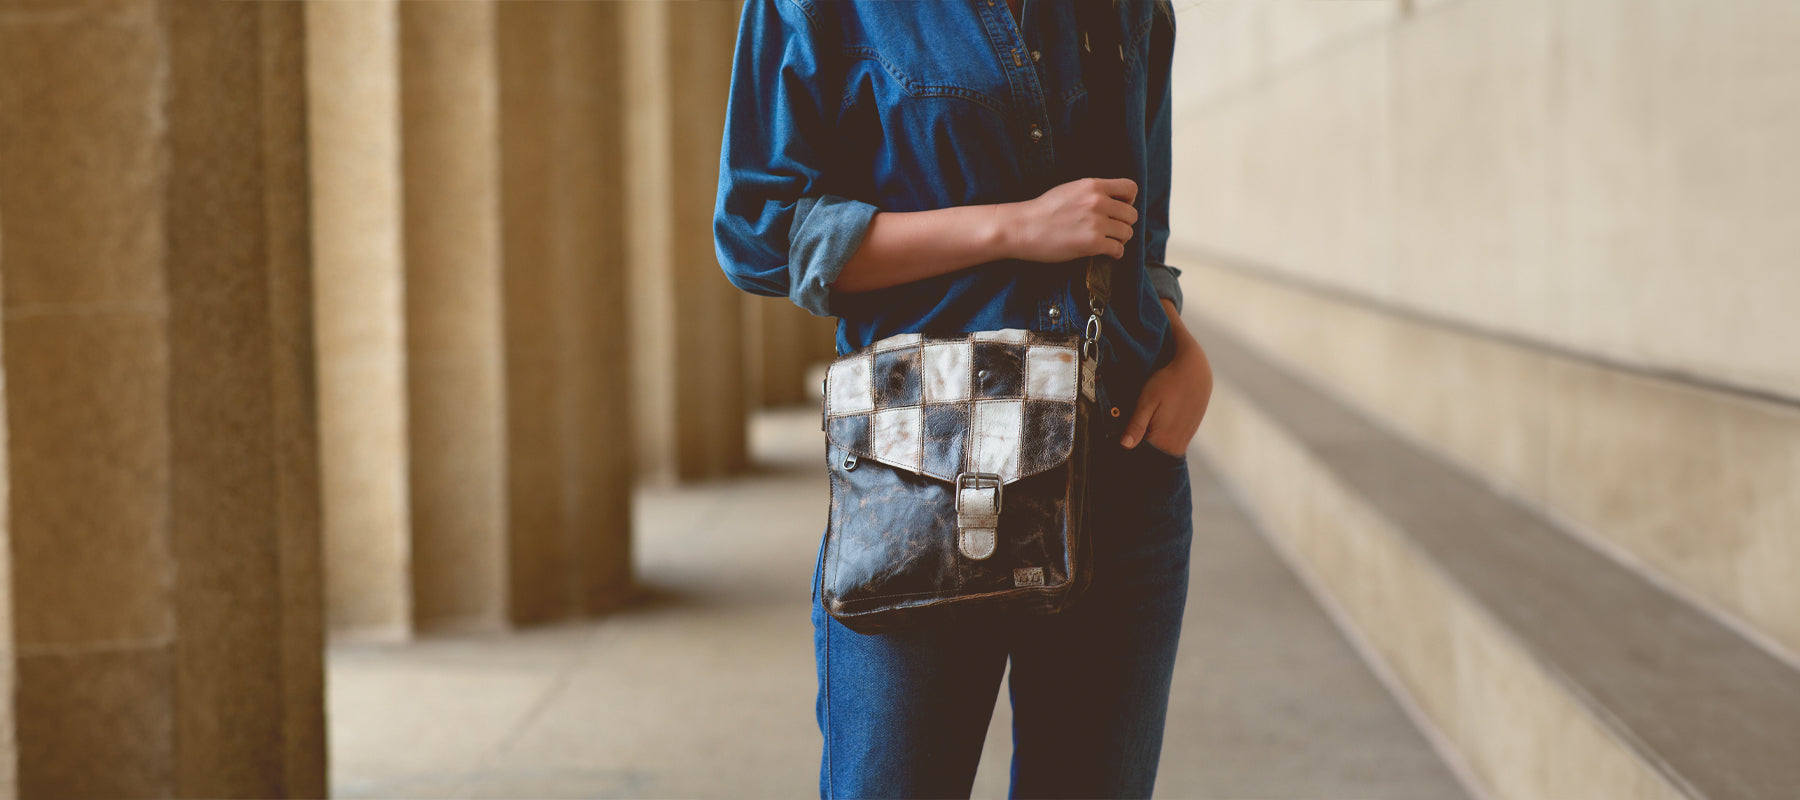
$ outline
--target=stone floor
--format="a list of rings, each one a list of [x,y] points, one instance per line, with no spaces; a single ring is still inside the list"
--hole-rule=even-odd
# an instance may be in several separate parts
[[[639,571],[652,599],[639,609],[595,621],[505,634],[440,637],[402,645],[335,643],[328,654],[332,789],[338,797],[643,797],[794,798],[816,795],[818,761],[808,587],[826,500],[815,411],[759,414],[751,430],[758,470],[729,481],[639,492]],[[1213,475],[1203,457],[1193,457],[1196,535],[1192,582],[1158,788],[1164,798],[1435,800],[1467,797],[1465,790]],[[977,797],[1005,797],[1009,714],[1000,700],[974,791]]]

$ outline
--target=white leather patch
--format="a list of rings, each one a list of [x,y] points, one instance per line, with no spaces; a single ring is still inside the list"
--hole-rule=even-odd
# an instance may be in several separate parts
[[[903,333],[891,336],[875,342],[872,348],[873,351],[886,351],[916,345],[922,341],[922,333]]]
[[[968,343],[929,344],[922,348],[923,396],[925,403],[965,401],[969,395],[971,380],[970,376],[972,347]]]
[[[1023,400],[1001,400],[997,401],[978,401],[973,404],[971,442],[975,450],[970,461],[975,471],[998,474],[1005,483],[1018,478],[1023,408]]]
[[[985,559],[993,555],[996,547],[996,534],[994,529],[966,529],[960,532],[958,539],[958,546],[963,555],[969,558],[977,560]]]
[[[864,356],[846,359],[833,363],[828,372],[827,414],[834,415],[865,412],[873,410],[873,401],[871,387],[871,356]]]
[[[1076,398],[1078,367],[1075,351],[1056,347],[1032,347],[1027,350],[1026,361],[1026,397],[1034,399],[1071,401]]]
[[[1028,340],[1029,331],[1022,329],[1004,329],[989,331],[980,331],[972,333],[972,339],[978,341],[990,341],[1024,343]]]
[[[876,459],[897,467],[918,471],[922,461],[922,408],[916,406],[904,408],[883,410],[873,414],[872,437],[872,449]]]

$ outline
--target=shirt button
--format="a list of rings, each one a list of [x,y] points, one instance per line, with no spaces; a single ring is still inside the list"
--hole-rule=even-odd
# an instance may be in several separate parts
[[[1031,50],[1030,55],[1031,59],[1035,62],[1041,61],[1041,52],[1037,50]]]
[[[1047,310],[1048,317],[1053,321],[1060,319],[1060,309],[1054,306]]]
[[[1040,127],[1033,125],[1031,131],[1030,129],[1029,137],[1033,143],[1041,142],[1044,137],[1044,133]]]

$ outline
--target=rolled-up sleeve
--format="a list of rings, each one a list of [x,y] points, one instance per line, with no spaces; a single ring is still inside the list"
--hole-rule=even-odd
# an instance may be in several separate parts
[[[1148,103],[1146,107],[1148,186],[1146,231],[1144,244],[1146,274],[1158,297],[1171,300],[1179,314],[1184,297],[1179,282],[1180,270],[1165,264],[1166,247],[1169,236],[1169,203],[1172,178],[1171,78],[1173,49],[1175,33],[1174,21],[1158,9],[1152,25],[1149,68]]]
[[[825,183],[835,99],[839,96],[830,49],[819,47],[815,8],[809,0],[746,0],[740,22],[729,92],[713,225],[716,255],[728,279],[742,290],[765,296],[785,296],[815,315],[831,316],[831,285],[860,244],[878,208],[868,203],[831,193]]]

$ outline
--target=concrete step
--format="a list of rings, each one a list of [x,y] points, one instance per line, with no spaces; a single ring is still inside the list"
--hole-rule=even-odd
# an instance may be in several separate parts
[[[1203,447],[1285,554],[1439,736],[1453,744],[1484,793],[1500,798],[1795,798],[1800,790],[1800,672],[1707,613],[1565,533],[1536,511],[1497,493],[1475,476],[1400,437],[1205,318],[1189,313],[1220,380],[1202,435]]]

